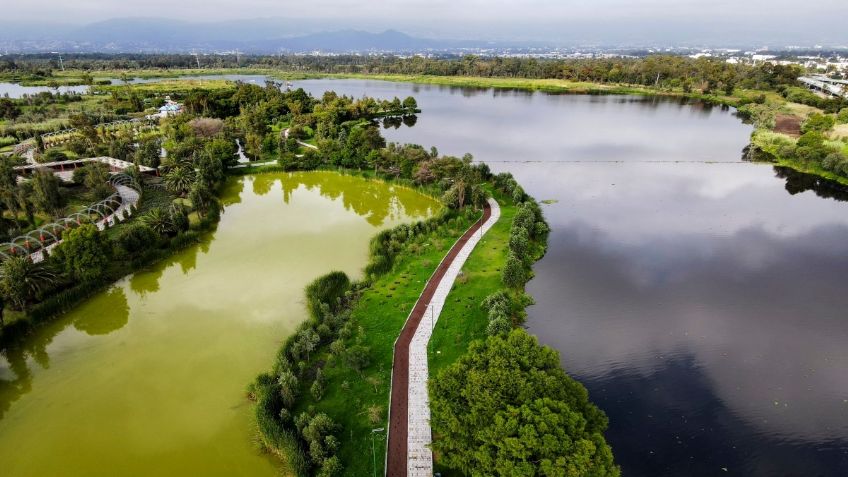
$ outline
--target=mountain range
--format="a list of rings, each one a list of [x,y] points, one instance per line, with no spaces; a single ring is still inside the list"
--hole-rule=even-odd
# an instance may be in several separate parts
[[[382,52],[402,53],[489,48],[529,48],[550,46],[540,42],[501,42],[418,38],[395,30],[388,30],[378,33],[350,29],[322,30],[322,23],[314,20],[255,19],[220,22],[195,23],[163,18],[127,18],[109,20],[78,26],[56,24],[48,25],[12,25],[0,31],[0,48],[17,52],[59,51],[64,52],[214,52],[238,50],[247,53],[305,53],[318,51],[332,53]]]

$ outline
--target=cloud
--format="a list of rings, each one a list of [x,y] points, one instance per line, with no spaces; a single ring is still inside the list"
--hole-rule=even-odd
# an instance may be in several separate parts
[[[228,0],[184,0],[177,2],[165,0],[126,1],[110,0],[83,0],[72,2],[53,0],[31,0],[27,2],[12,2],[4,8],[6,18],[29,21],[86,23],[119,17],[166,17],[190,21],[225,21],[257,18],[324,19],[328,30],[343,27],[374,29],[396,28],[413,33],[447,37],[509,38],[598,41],[605,39],[625,41],[655,37],[660,40],[689,36],[721,39],[723,32],[763,34],[817,34],[839,40],[840,20],[848,11],[848,4],[840,0],[818,0],[799,9],[797,3],[787,0],[743,0],[739,1],[657,0],[628,1],[624,0],[529,0],[520,2],[500,0],[381,0],[364,2],[351,0],[278,1],[272,0],[243,0],[235,4]]]

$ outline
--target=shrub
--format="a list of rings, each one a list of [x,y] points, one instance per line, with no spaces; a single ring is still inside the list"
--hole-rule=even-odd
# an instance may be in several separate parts
[[[345,361],[350,367],[359,373],[370,364],[370,348],[358,344],[348,348],[347,352],[345,354]]]
[[[514,288],[519,288],[524,285],[527,279],[524,263],[512,253],[510,253],[507,259],[507,261],[502,273],[502,281],[507,287]]]
[[[115,245],[128,254],[133,255],[153,246],[157,243],[158,237],[152,228],[144,224],[136,223],[128,226],[121,230],[115,239]]]
[[[529,235],[527,229],[520,227],[513,227],[510,235],[509,244],[509,249],[517,256],[529,259],[528,254],[530,247]]]
[[[320,401],[324,394],[326,387],[326,381],[324,377],[321,369],[319,368],[316,372],[315,379],[310,389],[311,394],[316,401]]]
[[[62,150],[53,148],[48,150],[38,158],[41,163],[53,162],[64,161],[68,160],[68,156]]]
[[[508,319],[504,317],[500,316],[490,321],[487,327],[487,333],[489,336],[504,335],[509,333],[512,329],[512,325]]]
[[[99,278],[108,266],[111,258],[112,246],[93,224],[84,224],[78,227],[63,232],[63,241],[55,249],[54,256],[58,263],[62,264],[65,273],[78,280],[86,281]]]
[[[298,395],[299,385],[298,378],[291,370],[285,369],[280,374],[277,379],[280,390],[280,395],[284,406],[289,409],[293,407]]]
[[[832,116],[813,113],[808,118],[802,125],[802,133],[806,133],[811,131],[824,132],[829,130],[836,124],[836,118]]]
[[[334,271],[317,279],[308,285],[306,289],[307,306],[313,318],[320,320],[322,319],[321,304],[325,304],[329,306],[331,312],[336,313],[339,309],[341,300],[350,288],[350,279],[344,272],[338,271]]]

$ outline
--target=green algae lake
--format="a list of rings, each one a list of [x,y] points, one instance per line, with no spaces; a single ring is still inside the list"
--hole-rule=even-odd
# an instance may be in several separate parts
[[[369,241],[379,230],[429,217],[440,209],[438,201],[407,188],[330,172],[262,174],[231,179],[223,194],[224,211],[218,228],[206,240],[145,271],[128,276],[0,356],[0,474],[5,477],[44,475],[80,476],[221,475],[279,475],[277,460],[261,453],[254,441],[254,422],[244,389],[254,376],[270,367],[279,344],[307,317],[302,289],[315,278],[335,269],[359,278],[367,259]]]

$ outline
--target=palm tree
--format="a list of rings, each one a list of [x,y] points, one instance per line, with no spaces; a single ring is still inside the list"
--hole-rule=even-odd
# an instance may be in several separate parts
[[[7,258],[0,266],[0,290],[5,298],[14,304],[19,309],[26,311],[27,303],[41,291],[51,286],[55,280],[55,275],[43,261],[36,263],[31,260],[29,256],[20,256]]]
[[[165,209],[160,207],[157,207],[152,209],[143,216],[141,221],[159,235],[163,236],[169,233],[173,228],[170,214]]]
[[[191,188],[195,180],[195,170],[189,165],[181,163],[171,169],[165,176],[164,181],[166,186],[169,191],[180,196],[184,196]]]

